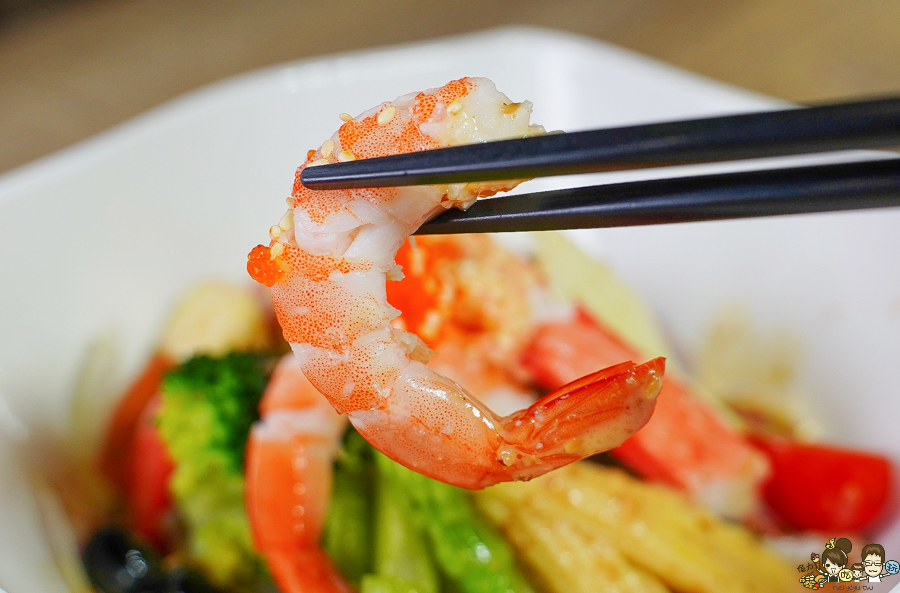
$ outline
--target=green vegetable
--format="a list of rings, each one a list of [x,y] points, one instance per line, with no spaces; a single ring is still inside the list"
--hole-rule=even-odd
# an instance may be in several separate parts
[[[441,590],[468,593],[531,593],[531,589],[516,567],[511,547],[496,530],[478,515],[467,491],[427,478],[407,469],[374,450],[352,427],[346,436],[343,455],[335,467],[335,486],[324,539],[326,549],[344,576],[360,586],[360,593],[436,593]],[[370,501],[374,475],[376,493],[374,506]],[[367,520],[374,514],[374,525]]]
[[[498,532],[478,515],[465,490],[430,479],[391,461],[378,454],[378,470],[397,486],[395,491],[405,493],[421,527],[427,535],[432,553],[439,568],[447,580],[463,593],[531,593],[531,589],[516,567],[511,547]]]
[[[219,358],[200,356],[191,359],[167,375],[162,386],[162,405],[157,420],[160,433],[176,466],[169,486],[187,527],[188,548],[192,558],[214,583],[231,587],[253,583],[266,573],[264,561],[254,551],[244,503],[244,458],[250,427],[259,417],[258,406],[275,361],[265,354],[233,353]]]
[[[398,578],[413,586],[418,593],[436,593],[439,589],[437,572],[429,553],[425,536],[420,527],[422,517],[417,517],[410,498],[403,490],[404,485],[395,478],[389,467],[397,464],[379,453],[375,453],[378,472],[378,484],[376,516],[375,566],[377,574]]]
[[[375,472],[372,447],[352,429],[347,432],[342,454],[335,463],[333,478],[333,490],[326,519],[323,540],[324,548],[336,567],[348,581],[358,586],[364,574],[373,572],[374,521],[374,506],[373,501]]]
[[[421,589],[417,588],[414,584],[396,577],[385,575],[368,574],[363,577],[361,586],[360,593],[424,593]]]

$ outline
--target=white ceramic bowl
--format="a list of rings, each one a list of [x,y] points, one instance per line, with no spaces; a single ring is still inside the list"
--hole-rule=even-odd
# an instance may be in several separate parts
[[[334,132],[339,112],[357,113],[381,101],[467,75],[491,77],[512,99],[534,101],[534,120],[551,129],[569,130],[767,109],[778,102],[695,76],[598,42],[536,29],[508,29],[408,46],[323,58],[279,66],[231,79],[183,97],[87,141],[0,178],[0,391],[9,403],[0,405],[0,566],[0,586],[12,593],[64,591],[36,518],[34,503],[10,453],[10,443],[28,433],[59,431],[67,419],[73,382],[88,345],[100,335],[117,335],[121,356],[108,388],[118,390],[146,356],[166,310],[178,293],[199,276],[245,279],[246,253],[264,238],[270,221],[277,219],[304,153]],[[812,394],[831,441],[884,451],[900,462],[900,399],[895,375],[900,356],[900,209],[572,233],[580,244],[603,257],[644,294],[678,345],[691,350],[717,307],[735,299],[747,304],[761,325],[790,327],[805,340],[804,385]],[[660,175],[647,171],[531,182],[525,190]],[[880,541],[892,552],[900,551],[900,525],[887,526]],[[718,169],[706,166],[679,169],[683,172]]]

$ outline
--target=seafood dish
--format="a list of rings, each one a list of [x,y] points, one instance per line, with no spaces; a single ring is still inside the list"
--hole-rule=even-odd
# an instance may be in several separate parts
[[[519,181],[313,192],[299,182],[304,167],[433,148],[545,133],[530,121],[531,103],[512,101],[485,78],[462,78],[438,88],[406,95],[344,120],[335,134],[305,156],[283,215],[269,230],[269,243],[251,249],[246,268],[258,285],[206,281],[190,289],[170,315],[150,360],[118,401],[97,457],[61,463],[37,480],[63,504],[75,544],[57,549],[72,589],[106,592],[169,591],[432,593],[785,591],[827,583],[896,578],[898,563],[877,543],[862,544],[890,501],[894,468],[884,455],[817,442],[802,402],[788,402],[761,354],[758,373],[730,374],[731,357],[747,352],[751,338],[725,323],[711,338],[691,373],[666,361],[674,350],[638,294],[604,264],[585,255],[559,233],[535,233],[525,253],[492,236],[474,235],[410,237],[419,225],[446,208],[461,207],[517,186]],[[826,550],[797,567],[796,538]],[[826,472],[827,482],[808,479]]]

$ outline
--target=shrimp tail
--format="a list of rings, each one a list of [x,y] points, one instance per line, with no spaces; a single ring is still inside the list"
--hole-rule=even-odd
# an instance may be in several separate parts
[[[629,362],[618,364],[588,375],[563,386],[540,399],[528,408],[503,418],[503,428],[507,442],[517,444],[516,451],[510,449],[498,451],[498,457],[508,465],[520,463],[526,466],[523,472],[516,475],[516,479],[527,479],[545,473],[548,465],[558,467],[593,454],[611,449],[619,445],[644,425],[652,415],[665,371],[665,358],[657,358],[640,365]],[[530,453],[539,458],[542,469],[530,467],[524,452]]]

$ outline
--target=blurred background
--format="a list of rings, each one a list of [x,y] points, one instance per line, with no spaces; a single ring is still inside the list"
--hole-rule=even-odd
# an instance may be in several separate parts
[[[792,0],[330,0],[0,0],[0,173],[86,138],[193,88],[239,73],[280,62],[331,53],[419,40],[499,26],[520,24],[555,28],[607,41],[716,79],[787,100],[805,102],[900,92],[900,1]]]

